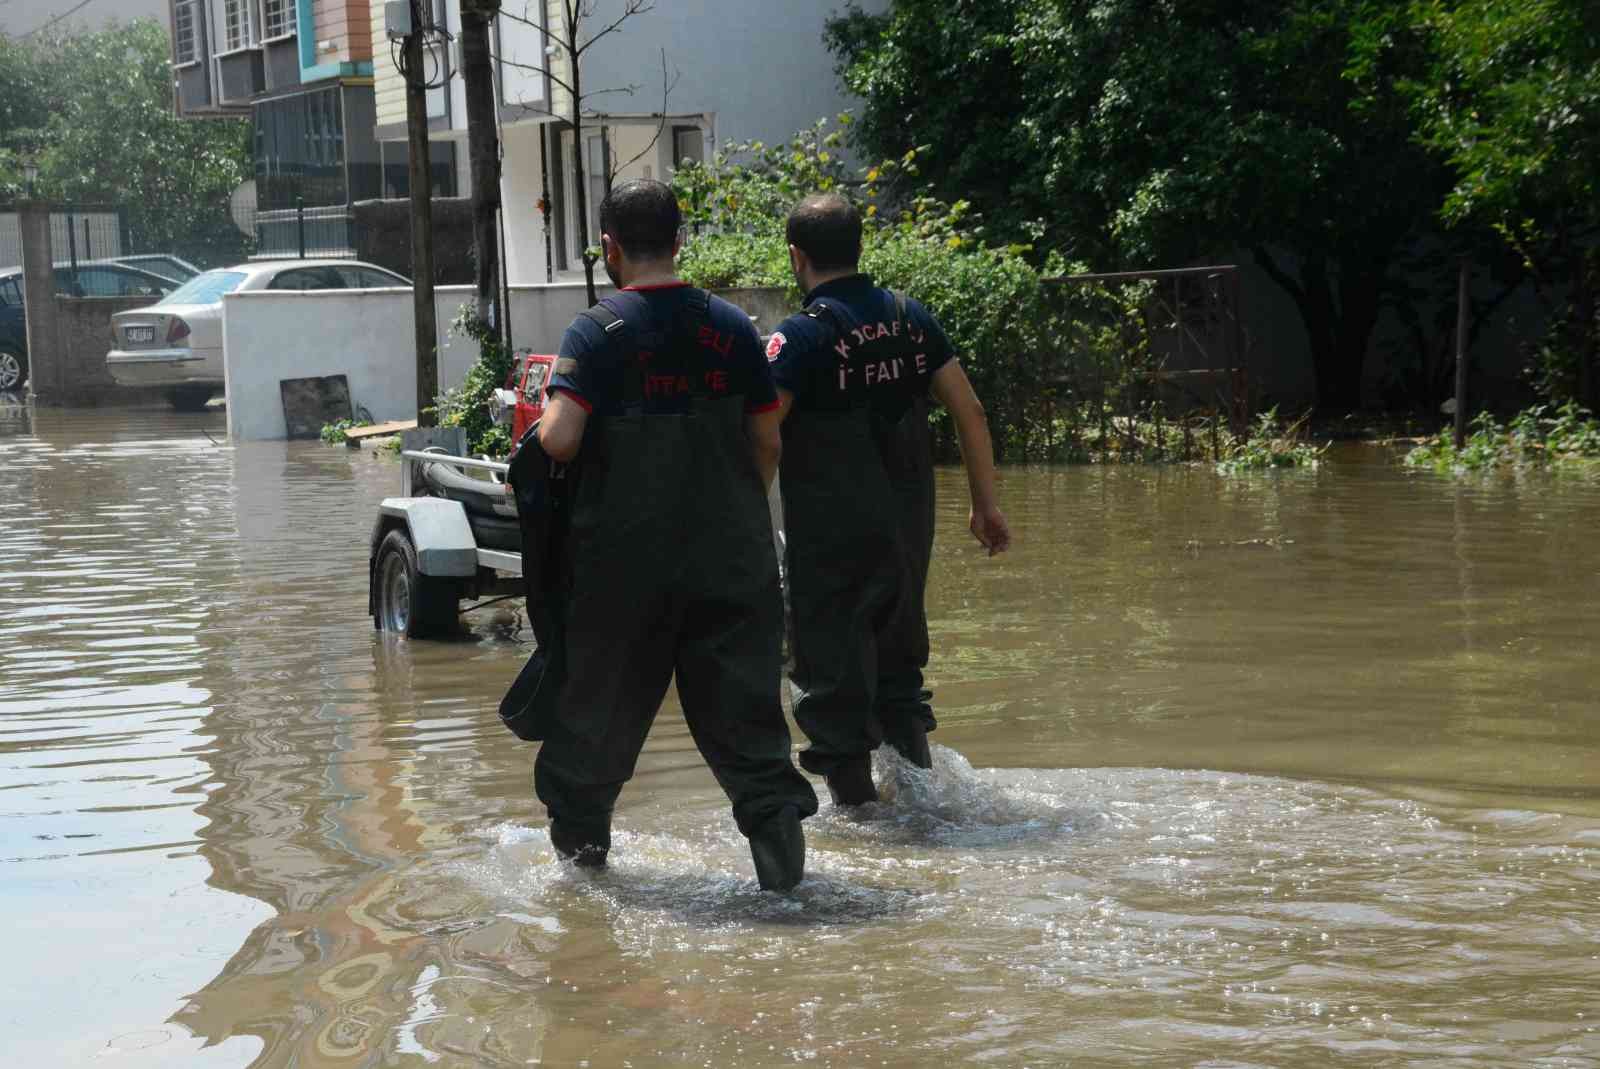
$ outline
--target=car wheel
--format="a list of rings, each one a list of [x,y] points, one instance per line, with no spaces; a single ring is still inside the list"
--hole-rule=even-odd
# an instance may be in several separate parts
[[[12,392],[20,389],[26,377],[27,366],[25,357],[11,351],[0,350],[0,392]]]
[[[167,400],[174,410],[182,412],[197,412],[205,409],[214,393],[214,388],[207,386],[187,386],[171,389],[167,394]]]
[[[378,630],[419,638],[429,638],[452,633],[458,626],[457,598],[449,583],[420,573],[414,546],[404,529],[390,530],[380,544],[376,560],[374,576],[377,587],[375,600],[374,623]]]

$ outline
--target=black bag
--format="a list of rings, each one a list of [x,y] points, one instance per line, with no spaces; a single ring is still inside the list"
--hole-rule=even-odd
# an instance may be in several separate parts
[[[566,611],[565,542],[567,533],[571,483],[577,468],[553,461],[540,445],[537,422],[523,436],[511,460],[508,477],[515,494],[521,532],[523,577],[529,621],[538,645],[502,699],[498,712],[508,729],[525,741],[541,741],[558,703],[566,675],[565,623]]]

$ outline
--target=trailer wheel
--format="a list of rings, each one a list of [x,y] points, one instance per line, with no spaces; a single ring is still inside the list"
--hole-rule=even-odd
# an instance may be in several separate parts
[[[417,638],[428,638],[453,632],[458,622],[457,599],[449,582],[420,573],[415,549],[407,533],[401,529],[394,529],[385,536],[378,550],[375,572],[377,585],[374,622],[378,629]]]

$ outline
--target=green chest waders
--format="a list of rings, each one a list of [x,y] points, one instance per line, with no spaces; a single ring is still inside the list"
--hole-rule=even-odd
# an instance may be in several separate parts
[[[744,397],[709,395],[704,374],[689,373],[688,411],[670,414],[649,412],[638,352],[655,352],[654,368],[672,345],[677,367],[695,369],[705,361],[692,321],[630,339],[614,314],[600,306],[589,314],[625,349],[623,412],[591,421],[579,452],[580,476],[572,497],[565,557],[565,679],[536,764],[536,791],[552,816],[552,837],[575,853],[590,847],[604,857],[614,802],[633,770],[651,723],[674,676],[688,725],[703,756],[733,804],[735,818],[746,836],[787,806],[804,816],[816,812],[815,793],[791,763],[789,735],[779,699],[781,602],[768,502],[744,432]],[[704,315],[704,294],[693,290],[687,303]]]
[[[803,767],[822,775],[863,756],[912,721],[926,731],[935,726],[921,674],[929,655],[923,600],[933,537],[934,488],[925,399],[917,398],[897,420],[878,415],[864,399],[842,411],[792,411],[785,423],[781,477],[794,661],[795,718],[812,745],[800,755]],[[904,330],[857,346],[852,355],[855,360],[890,361],[911,356],[911,343]],[[840,313],[819,300],[811,312],[844,337],[848,328]],[[903,298],[896,294],[897,318],[906,323]]]

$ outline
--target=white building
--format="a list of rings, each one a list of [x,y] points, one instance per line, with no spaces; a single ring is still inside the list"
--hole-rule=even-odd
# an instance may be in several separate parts
[[[608,178],[669,177],[676,160],[709,158],[718,144],[757,139],[774,142],[848,107],[823,40],[824,25],[844,0],[656,0],[652,9],[627,19],[582,56],[580,72],[584,100],[581,143],[585,158],[591,240],[598,240],[597,209]],[[506,240],[505,270],[510,285],[541,283],[581,267],[581,249],[570,166],[575,137],[561,117],[570,114],[570,98],[559,83],[571,81],[561,49],[548,54],[544,27],[560,35],[565,0],[505,0],[492,43],[497,62],[503,161],[502,194]],[[405,88],[385,39],[383,4],[372,3],[377,138],[387,144],[406,140]],[[433,139],[460,143],[456,156],[465,164],[466,112],[462,79],[455,75],[428,99]],[[580,24],[580,42],[618,20],[625,0],[593,0],[593,13]],[[454,35],[460,29],[459,0],[433,0],[437,24]],[[452,76],[459,63],[458,48],[434,58]],[[546,198],[552,212],[549,239],[538,205]],[[670,89],[663,123],[663,55]],[[461,193],[468,193],[463,165]]]

